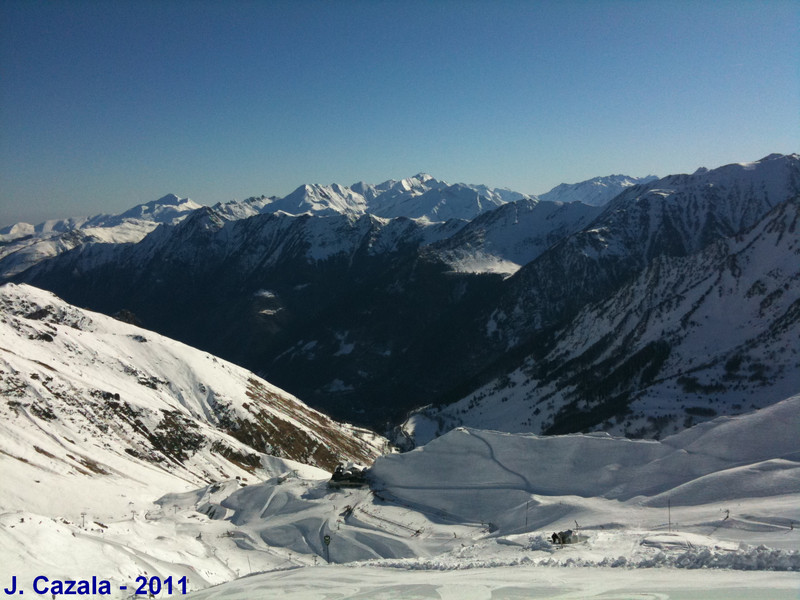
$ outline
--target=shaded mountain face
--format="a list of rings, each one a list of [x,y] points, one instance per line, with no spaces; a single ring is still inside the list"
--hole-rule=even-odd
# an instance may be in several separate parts
[[[136,245],[85,245],[27,270],[18,278],[55,291],[69,301],[111,314],[123,309],[131,311],[144,325],[245,366],[336,417],[379,428],[400,421],[415,406],[456,402],[488,383],[552,352],[566,327],[588,306],[607,300],[659,260],[686,258],[755,226],[769,211],[800,193],[800,156],[771,156],[756,162],[664,178],[628,188],[603,209],[520,198],[468,218],[439,221],[317,209],[299,214],[268,210],[274,199],[250,199],[246,204],[199,208],[177,225],[160,227]],[[363,198],[367,206],[415,205],[434,192],[462,192],[461,199],[490,198],[472,186],[451,186],[420,176],[375,187],[359,183],[346,190],[304,188],[294,200],[327,199],[327,208],[344,198]],[[589,429],[629,409],[622,401],[552,431]],[[532,431],[555,427],[555,420],[534,419],[528,425]],[[659,304],[664,290],[643,291],[647,303]]]
[[[146,326],[256,370],[282,387],[300,386],[306,401],[333,414],[348,415],[373,424],[404,416],[437,377],[435,373],[415,374],[418,367],[438,358],[430,339],[449,337],[461,318],[476,311],[479,304],[489,302],[502,282],[500,276],[451,273],[446,264],[424,258],[420,245],[452,231],[449,224],[424,224],[407,219],[384,220],[369,215],[353,220],[343,215],[320,217],[267,214],[232,222],[223,220],[212,208],[200,210],[175,228],[158,230],[138,245],[126,247],[96,245],[65,255],[30,272],[30,280],[55,290],[72,301],[111,314],[127,308]],[[367,388],[374,385],[378,400]]]

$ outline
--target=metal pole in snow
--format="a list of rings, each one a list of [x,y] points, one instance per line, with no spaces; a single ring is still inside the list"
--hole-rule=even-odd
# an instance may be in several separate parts
[[[671,531],[671,499],[668,499],[668,529],[670,533]]]

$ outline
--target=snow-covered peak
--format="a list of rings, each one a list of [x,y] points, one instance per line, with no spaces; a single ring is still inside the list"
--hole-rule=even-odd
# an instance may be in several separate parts
[[[436,179],[431,175],[427,173],[421,172],[416,175],[412,178],[423,183],[431,180]]]
[[[155,203],[165,205],[178,205],[189,200],[187,199],[182,199],[172,193],[170,193],[155,201]]]
[[[603,206],[624,190],[632,186],[650,182],[658,178],[653,175],[642,177],[633,177],[625,175],[612,175],[608,176],[597,177],[581,182],[573,184],[562,183],[546,193],[539,196],[541,200],[565,202],[580,202],[593,206]]]
[[[20,222],[0,229],[0,241],[8,242],[18,238],[33,235],[35,232],[35,227],[31,224],[23,222]]]
[[[308,213],[318,215],[344,214],[356,217],[366,213],[366,202],[363,196],[347,187],[336,184],[327,186],[316,184],[306,184],[299,187],[286,197],[275,199],[264,206],[262,212],[274,213],[280,211],[293,215]]]
[[[117,220],[134,219],[150,221],[156,223],[173,223],[185,217],[187,213],[199,209],[201,205],[187,198],[180,198],[173,194],[168,194],[160,199],[136,206],[119,215]],[[114,221],[109,220],[109,224]]]

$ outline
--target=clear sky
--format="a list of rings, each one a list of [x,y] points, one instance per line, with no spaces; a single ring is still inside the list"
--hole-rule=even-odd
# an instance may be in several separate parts
[[[263,194],[284,196],[303,183],[377,183],[427,172],[448,182],[482,183],[537,195],[559,184],[615,173],[664,175],[800,151],[800,8],[798,0],[719,1],[423,1],[113,0],[0,0],[0,224],[122,211],[172,192],[205,204]]]

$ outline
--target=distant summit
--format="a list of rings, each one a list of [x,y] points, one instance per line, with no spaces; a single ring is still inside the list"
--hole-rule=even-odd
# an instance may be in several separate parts
[[[137,219],[149,221],[156,223],[172,223],[185,217],[188,213],[201,207],[201,205],[187,198],[180,198],[174,194],[168,194],[160,199],[136,206],[118,216],[117,219],[109,219],[109,222],[121,221],[127,219]]]
[[[573,184],[562,183],[546,193],[539,196],[541,200],[562,202],[569,203],[578,201],[591,206],[603,206],[620,193],[631,186],[648,183],[659,178],[653,174],[642,178],[618,174],[593,178],[589,180]]]

